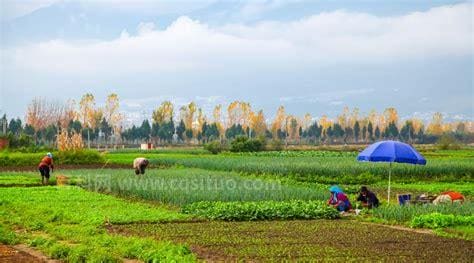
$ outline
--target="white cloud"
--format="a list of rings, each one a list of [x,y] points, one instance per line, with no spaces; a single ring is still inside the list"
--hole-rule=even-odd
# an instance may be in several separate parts
[[[152,22],[151,22],[143,23],[143,22],[138,25],[138,35],[146,35],[152,33],[154,33],[153,32],[155,28],[155,24]]]
[[[24,0],[20,1],[16,0],[1,0],[0,3],[0,20],[7,20],[26,15],[36,10],[41,8],[46,7],[58,1],[59,0]]]
[[[329,104],[334,106],[338,106],[343,104],[345,102],[341,101],[331,101]]]
[[[192,0],[194,1],[186,0],[176,0],[172,1],[166,0],[103,0],[99,1],[95,0],[77,0],[83,3],[97,8],[101,8],[114,9],[119,10],[123,12],[129,12],[138,11],[142,13],[148,14],[152,14],[156,15],[174,13],[185,13],[194,11],[204,7],[213,3],[216,0]]]
[[[282,69],[312,66],[339,65],[339,63],[388,63],[397,60],[472,54],[472,15],[471,4],[459,4],[434,8],[424,12],[418,12],[396,17],[379,17],[367,14],[338,11],[320,14],[292,22],[263,22],[252,26],[236,24],[218,27],[212,27],[186,17],[181,17],[164,30],[155,30],[153,23],[142,23],[138,28],[138,34],[133,36],[125,31],[116,39],[111,41],[69,42],[57,40],[6,49],[2,50],[2,66],[36,71],[78,75],[91,74],[121,75],[125,73],[149,73],[206,70],[249,70],[253,68]]]

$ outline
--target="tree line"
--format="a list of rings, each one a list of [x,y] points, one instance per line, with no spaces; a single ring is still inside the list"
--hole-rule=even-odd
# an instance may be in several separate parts
[[[89,93],[81,97],[77,105],[73,99],[63,103],[34,98],[28,106],[24,122],[19,118],[8,119],[5,114],[0,120],[2,136],[9,139],[10,147],[18,147],[30,145],[46,145],[53,146],[58,144],[58,138],[64,138],[64,133],[79,137],[88,145],[135,144],[150,142],[161,145],[170,144],[201,144],[213,141],[227,142],[239,137],[257,138],[278,141],[287,144],[343,144],[366,143],[382,139],[402,140],[411,143],[434,143],[442,134],[448,134],[463,142],[473,142],[473,122],[445,122],[441,113],[435,113],[431,121],[426,124],[419,119],[414,118],[401,121],[395,108],[387,108],[381,114],[373,110],[366,115],[361,115],[357,107],[351,110],[346,106],[334,120],[325,115],[315,119],[309,114],[300,117],[286,113],[284,106],[279,107],[273,119],[267,119],[262,110],[254,111],[249,102],[234,101],[224,110],[222,105],[217,105],[209,118],[195,102],[180,106],[176,111],[173,102],[164,101],[154,110],[150,119],[143,120],[141,124],[123,127],[124,113],[120,112],[119,98],[117,94],[109,94],[102,108],[97,106],[94,96]]]

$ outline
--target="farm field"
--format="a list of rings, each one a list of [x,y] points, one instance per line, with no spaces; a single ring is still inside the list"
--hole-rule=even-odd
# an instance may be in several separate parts
[[[357,260],[370,261],[425,261],[429,262],[438,261],[449,261],[455,258],[459,261],[467,262],[474,256],[473,243],[468,241],[460,240],[451,240],[447,243],[445,239],[431,234],[425,234],[407,230],[399,230],[378,225],[360,223],[349,220],[315,220],[310,221],[242,222],[211,222],[189,223],[151,224],[138,224],[130,226],[124,225],[113,227],[111,232],[123,235],[151,236],[160,241],[170,241],[189,244],[192,250],[196,252],[198,258],[210,261],[221,261],[225,260],[240,261],[278,261],[291,260],[310,261],[316,259],[328,259],[340,262]]]
[[[185,246],[172,244],[168,242],[158,242],[145,238],[124,237],[107,234],[106,226],[114,224],[129,224],[137,222],[160,222],[188,220],[190,217],[167,207],[123,200],[107,195],[90,192],[73,186],[63,187],[36,187],[20,188],[16,187],[0,188],[0,213],[1,217],[0,238],[1,243],[12,244],[23,243],[42,251],[52,258],[74,262],[117,262],[124,258],[133,258],[146,261],[159,260],[169,260],[192,261],[194,257]]]
[[[357,152],[310,151],[294,152],[268,152],[212,155],[208,154],[190,154],[184,153],[162,154],[156,153],[143,155],[148,157],[153,165],[160,167],[179,166],[199,168],[210,170],[232,171],[249,174],[271,174],[306,182],[315,182],[327,184],[336,183],[358,184],[363,183],[370,183],[387,179],[388,165],[383,163],[363,163],[355,161]],[[474,174],[474,158],[471,151],[462,151],[454,153],[448,151],[446,154],[440,153],[428,161],[427,166],[417,166],[402,164],[393,164],[393,180],[402,182],[439,181],[447,182],[472,181]],[[107,157],[110,163],[125,164],[141,153],[110,153]]]
[[[336,261],[357,260],[407,261],[455,259],[460,262],[468,262],[473,255],[474,204],[472,200],[474,184],[472,177],[474,168],[472,150],[429,152],[427,166],[394,165],[391,205],[386,203],[387,165],[381,164],[357,163],[353,152],[306,151],[300,152],[225,153],[215,156],[199,150],[171,150],[147,153],[132,150],[124,152],[70,154],[59,160],[49,186],[42,186],[35,165],[30,165],[37,154],[26,157],[17,154],[0,156],[4,160],[25,164],[19,170],[5,164],[0,172],[0,242],[8,245],[25,244],[52,258],[70,262],[116,262],[125,259],[137,259],[143,261],[247,260],[252,261],[307,260],[322,257]],[[329,195],[327,188],[334,183],[340,184],[353,202],[362,183],[378,194],[382,207],[370,211],[364,210],[361,215],[342,216],[324,203]],[[461,191],[468,199],[463,205],[433,205],[400,207],[395,202],[396,193],[437,194],[447,190]],[[130,168],[132,160],[140,155],[150,158],[151,166],[143,176],[136,176]],[[58,174],[68,176],[67,186],[56,186],[55,178]],[[88,164],[80,159],[83,154],[87,160],[99,159]]]

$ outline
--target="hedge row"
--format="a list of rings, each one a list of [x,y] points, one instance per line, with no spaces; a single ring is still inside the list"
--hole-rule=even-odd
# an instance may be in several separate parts
[[[104,155],[96,151],[90,150],[83,150],[79,151],[53,152],[54,160],[54,164],[69,164],[73,165],[88,164],[100,164],[105,163],[106,159]],[[0,154],[0,166],[6,167],[21,166],[34,166],[38,164],[45,155],[45,153],[16,153],[4,152]]]

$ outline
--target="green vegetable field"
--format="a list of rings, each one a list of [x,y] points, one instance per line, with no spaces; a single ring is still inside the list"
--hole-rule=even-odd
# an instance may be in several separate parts
[[[213,155],[200,150],[187,149],[145,152],[130,150],[100,153],[94,152],[60,154],[49,186],[42,186],[35,164],[40,154],[2,153],[0,159],[7,163],[0,166],[0,242],[9,248],[21,244],[43,253],[46,257],[67,262],[118,262],[129,259],[147,262],[237,261],[309,260],[317,254],[335,258],[337,262],[349,259],[367,259],[368,244],[359,244],[343,232],[348,231],[371,236],[377,247],[377,259],[392,260],[448,259],[455,257],[461,260],[472,258],[473,227],[474,150],[426,152],[428,164],[424,166],[397,164],[393,167],[392,202],[387,204],[387,165],[355,162],[356,152],[326,151],[297,151],[246,153],[224,153]],[[381,206],[372,210],[362,209],[358,214],[352,213],[343,214],[325,203],[329,197],[328,187],[336,183],[346,192],[355,209],[363,208],[355,200],[361,185],[365,185],[380,197]],[[464,204],[422,205],[399,206],[396,202],[396,194],[404,193],[433,195],[448,190],[458,191],[466,196]],[[131,167],[133,159],[140,156],[148,157],[150,164],[144,175],[135,175]],[[392,242],[412,244],[410,250],[424,250],[423,257],[392,248],[392,253],[384,254]],[[445,246],[444,254],[438,255],[432,244]],[[59,175],[67,177],[67,181],[60,185]],[[349,246],[343,249],[338,246],[341,241]]]

